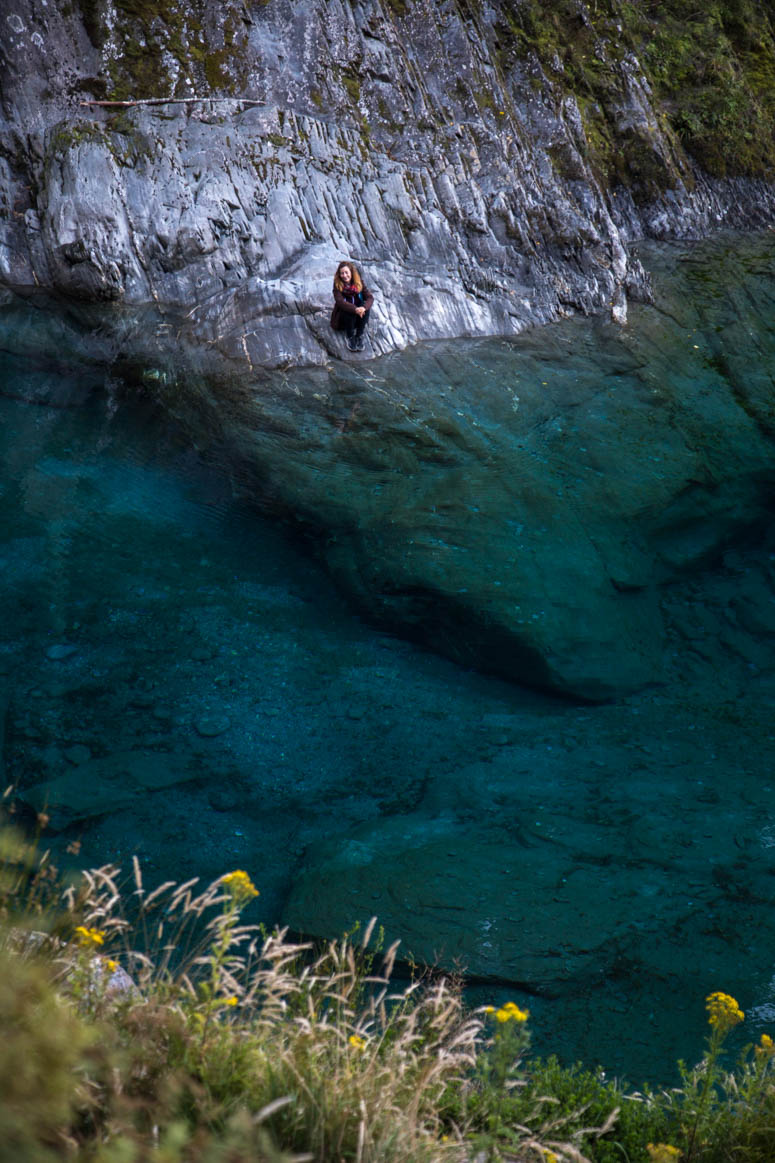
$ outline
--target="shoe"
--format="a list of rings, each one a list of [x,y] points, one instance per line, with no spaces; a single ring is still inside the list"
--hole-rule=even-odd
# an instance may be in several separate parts
[[[346,341],[349,350],[354,352],[358,350],[357,341],[355,338],[348,336]]]
[[[365,347],[365,342],[363,336],[358,336],[355,341],[356,345],[355,350],[359,351],[363,351]]]

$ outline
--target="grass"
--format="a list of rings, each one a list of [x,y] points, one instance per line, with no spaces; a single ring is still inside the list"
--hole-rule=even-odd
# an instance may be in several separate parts
[[[195,880],[146,890],[136,860],[132,879],[122,891],[115,867],[92,870],[63,886],[35,838],[5,829],[0,838],[0,1159],[38,1163],[71,1159],[103,1163],[268,1163],[357,1161],[363,1163],[508,1160],[517,1163],[769,1163],[775,1156],[775,1045],[766,1035],[731,1068],[724,1065],[726,1034],[744,1018],[733,998],[720,992],[708,998],[709,1032],[705,1057],[694,1069],[681,1065],[682,1086],[666,1092],[635,1092],[592,1071],[529,1058],[529,1014],[512,1003],[468,1012],[455,979],[426,975],[399,989],[390,981],[397,946],[384,950],[375,924],[318,947],[243,923],[243,913],[256,891],[247,873],[236,869],[202,890]]]

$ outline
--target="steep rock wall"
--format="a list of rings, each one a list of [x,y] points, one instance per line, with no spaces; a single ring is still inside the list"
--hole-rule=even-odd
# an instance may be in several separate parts
[[[690,161],[655,100],[639,59],[617,43],[616,24],[599,36],[583,3],[559,15],[555,35],[589,51],[611,82],[604,107],[571,90],[582,82],[545,37],[525,22],[532,4],[503,0],[479,4],[450,0],[337,0],[300,4],[279,0],[178,3],[174,0],[81,0],[69,6],[6,0],[1,24],[3,125],[0,134],[0,276],[10,285],[44,285],[80,298],[166,303],[194,308],[207,337],[255,366],[323,363],[341,348],[328,327],[332,269],[343,255],[362,263],[377,297],[371,348],[376,355],[424,338],[517,333],[527,326],[571,313],[609,311],[623,321],[627,298],[648,298],[648,279],[626,244],[647,233],[663,237],[700,235],[719,225],[760,225],[773,217],[773,189],[762,180],[708,178]],[[120,108],[81,104],[106,97],[133,100],[174,97],[174,102]]]

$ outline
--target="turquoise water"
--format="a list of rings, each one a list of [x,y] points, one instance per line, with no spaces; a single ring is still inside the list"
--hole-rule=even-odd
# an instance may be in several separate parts
[[[60,862],[75,839],[84,866],[141,858],[146,884],[247,868],[262,892],[252,918],[282,922],[304,911],[303,885],[311,878],[336,894],[336,854],[365,846],[383,858],[384,881],[359,882],[353,922],[372,910],[403,928],[411,950],[421,929],[431,949],[457,930],[477,930],[485,950],[508,918],[536,936],[517,964],[500,953],[501,981],[475,987],[472,1000],[515,998],[530,1008],[536,1048],[640,1080],[671,1081],[674,1058],[699,1058],[704,1034],[703,996],[713,988],[733,993],[749,1013],[745,1034],[753,1038],[775,1018],[775,821],[772,778],[775,660],[765,612],[771,603],[775,541],[760,527],[663,595],[670,645],[663,684],[598,707],[563,701],[470,671],[356,617],[324,572],[282,528],[233,495],[223,468],[203,462],[165,412],[83,357],[53,312],[13,305],[13,349],[0,363],[0,692],[5,710],[4,777],[33,808],[58,788],[64,807],[52,806],[49,841]],[[508,357],[557,374],[556,356],[535,337]],[[480,370],[504,365],[504,348],[477,343],[453,349]],[[441,902],[431,876],[441,861],[452,889]]]
[[[274,527],[232,496],[223,476],[199,462],[153,406],[116,400],[108,385],[74,409],[36,406],[0,397],[0,463],[3,481],[0,511],[0,599],[4,611],[0,665],[10,700],[5,739],[5,777],[26,789],[76,774],[87,791],[72,823],[51,838],[56,848],[78,835],[83,863],[124,862],[137,851],[150,878],[216,876],[229,867],[248,864],[262,891],[260,914],[277,920],[289,877],[311,838],[415,803],[429,770],[452,759],[481,757],[480,716],[514,700],[511,687],[464,671],[402,640],[373,631],[352,615],[322,570]],[[116,812],[102,814],[92,781],[105,775],[98,763],[134,751],[146,755],[174,753],[188,762],[171,786],[127,796]],[[121,771],[110,782],[110,799],[123,799]],[[538,695],[519,694],[525,705],[554,705]],[[368,714],[377,705],[386,715],[378,730]],[[459,706],[460,722],[447,722],[448,708]],[[52,811],[53,826],[68,822]]]

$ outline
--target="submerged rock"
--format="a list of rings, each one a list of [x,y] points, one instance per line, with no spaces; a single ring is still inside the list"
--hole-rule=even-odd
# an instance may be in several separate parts
[[[46,657],[52,661],[62,661],[71,657],[77,653],[78,648],[75,644],[62,643],[56,644],[49,647],[46,652]]]
[[[206,738],[215,737],[223,734],[230,729],[231,722],[226,716],[206,716],[199,719],[196,724],[196,730],[199,735]]]
[[[559,1026],[570,998],[590,1015],[603,992],[608,1004],[622,987],[628,993],[630,1017],[639,997],[658,991],[676,1019],[701,974],[709,980],[727,971],[730,932],[746,943],[762,983],[772,978],[767,949],[756,940],[764,918],[754,916],[754,901],[769,901],[773,853],[761,843],[761,811],[731,791],[730,773],[746,778],[734,762],[735,738],[707,718],[703,738],[694,737],[691,716],[672,700],[668,717],[656,708],[653,724],[631,720],[617,742],[600,717],[582,744],[547,725],[550,743],[526,732],[523,744],[499,751],[489,761],[431,774],[419,804],[409,814],[385,816],[313,840],[294,876],[282,917],[295,931],[331,938],[376,914],[389,942],[400,937],[399,958],[460,971],[546,998],[563,997]],[[772,937],[772,919],[765,904],[767,936]]]
[[[156,791],[174,786],[195,778],[196,772],[192,769],[190,757],[151,751],[136,750],[79,762],[78,766],[21,792],[19,798],[36,812],[46,812],[49,827],[56,832],[76,822],[93,819]],[[54,766],[55,771],[61,771],[64,766],[60,758]]]
[[[501,828],[491,818],[480,828],[473,819],[422,814],[377,819],[308,852],[302,872],[295,878],[284,913],[285,922],[301,933],[328,935],[349,930],[355,922],[377,914],[387,943],[401,937],[401,958],[463,971],[473,976],[510,982],[534,993],[555,997],[572,984],[605,970],[615,943],[635,925],[653,927],[654,897],[667,896],[671,883],[670,869],[655,864],[612,877],[610,858],[582,850],[587,836],[580,830],[578,851],[554,848],[550,833],[542,838],[529,820],[521,824],[511,808],[501,810]]]
[[[75,744],[65,749],[63,753],[65,758],[74,766],[78,766],[87,762],[92,758],[92,754],[89,748],[81,744]]]

